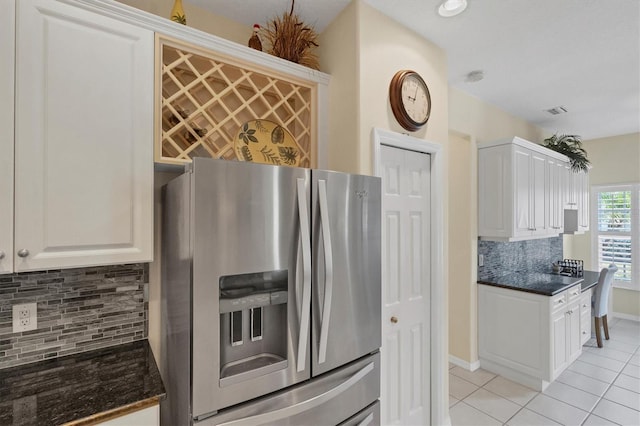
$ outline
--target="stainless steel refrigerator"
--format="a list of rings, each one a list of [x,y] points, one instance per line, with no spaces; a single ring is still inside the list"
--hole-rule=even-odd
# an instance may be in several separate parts
[[[162,250],[162,346],[161,367],[168,395],[161,405],[161,423],[169,425],[296,425],[379,424],[378,401],[380,385],[379,349],[381,342],[381,222],[381,191],[379,178],[308,169],[196,158],[184,174],[168,183],[163,189]]]

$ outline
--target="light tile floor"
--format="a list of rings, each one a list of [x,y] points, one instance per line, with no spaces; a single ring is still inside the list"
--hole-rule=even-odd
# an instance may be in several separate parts
[[[604,348],[598,348],[594,338],[583,347],[583,354],[543,392],[538,392],[481,369],[472,372],[450,364],[449,369],[450,396],[449,403],[452,426],[508,425],[513,426],[538,425],[611,425],[640,426],[640,322],[611,318],[609,326],[611,340],[604,340]]]

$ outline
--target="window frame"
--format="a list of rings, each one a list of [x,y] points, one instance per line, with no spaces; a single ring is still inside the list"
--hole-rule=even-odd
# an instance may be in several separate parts
[[[640,291],[640,183],[625,183],[623,184],[601,185],[593,185],[591,188],[590,205],[591,209],[590,214],[591,246],[591,264],[600,270],[598,257],[599,245],[598,236],[615,235],[615,233],[607,232],[600,232],[598,225],[598,194],[604,192],[614,192],[631,191],[631,215],[630,232],[621,232],[619,236],[625,236],[630,235],[631,239],[631,281],[624,281],[614,280],[613,287]]]

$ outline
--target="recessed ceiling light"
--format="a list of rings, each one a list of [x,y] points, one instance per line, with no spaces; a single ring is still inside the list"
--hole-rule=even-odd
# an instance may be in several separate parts
[[[438,14],[443,17],[452,17],[457,15],[461,13],[466,9],[467,5],[467,0],[445,0],[439,7]]]
[[[484,71],[482,70],[475,70],[470,72],[466,75],[465,80],[466,82],[470,82],[472,83],[480,81],[484,78]]]

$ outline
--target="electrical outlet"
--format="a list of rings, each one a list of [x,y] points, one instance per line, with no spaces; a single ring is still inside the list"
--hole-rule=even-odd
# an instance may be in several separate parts
[[[37,329],[37,303],[29,303],[23,304],[13,305],[13,332],[15,333]]]
[[[484,265],[484,256],[481,254],[479,254],[478,257],[478,265],[479,267],[483,267]]]

